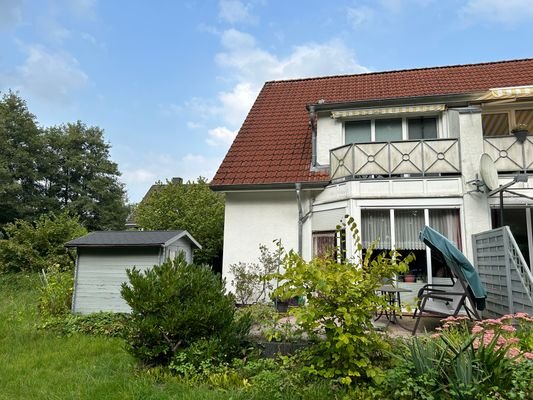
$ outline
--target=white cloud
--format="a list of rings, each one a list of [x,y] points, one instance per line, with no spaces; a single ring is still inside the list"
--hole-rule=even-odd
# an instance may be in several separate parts
[[[203,132],[207,133],[206,142],[210,145],[222,149],[231,143],[265,81],[339,74],[368,72],[368,69],[357,62],[354,51],[338,39],[319,43],[312,42],[293,47],[287,55],[279,55],[260,47],[253,35],[231,28],[221,33],[222,51],[215,56],[216,63],[225,71],[224,81],[233,82],[231,88],[218,94],[216,101],[194,98],[183,105],[183,110],[187,110],[189,116],[194,114],[198,120],[188,126],[191,130],[197,124],[214,127]]]
[[[229,129],[225,127],[217,127],[208,131],[208,137],[206,141],[210,146],[221,146],[227,148],[232,142],[235,137],[237,132]]]
[[[96,0],[70,0],[66,2],[70,8],[75,15],[82,18],[91,19],[96,17],[96,9],[98,1]]]
[[[495,22],[502,23],[507,25],[521,21],[529,23],[533,15],[533,0],[469,0],[459,12],[465,23],[472,22]]]
[[[238,0],[221,0],[219,3],[219,17],[224,21],[228,22],[232,24],[245,22],[247,23],[254,22],[255,18],[250,12],[251,5]]]
[[[22,18],[22,0],[0,0],[0,31],[6,29],[10,28],[17,25],[21,22]]]
[[[367,6],[363,6],[357,7],[348,7],[346,10],[346,17],[352,28],[357,29],[361,28],[366,27],[373,21],[375,13],[373,9]]]
[[[240,82],[229,92],[221,92],[218,97],[221,103],[221,113],[224,120],[232,126],[239,126],[248,112],[257,95],[257,87],[252,86],[252,83],[248,82]]]
[[[141,184],[150,182],[154,182],[156,178],[156,174],[153,172],[143,168],[139,168],[137,169],[127,170],[122,173],[122,181],[128,185]]]
[[[78,61],[73,56],[66,52],[51,52],[42,46],[34,45],[24,47],[28,56],[22,65],[18,66],[10,82],[5,82],[10,86],[50,102],[59,103],[67,103],[73,91],[77,90],[85,86],[89,80],[87,75],[81,68]]]

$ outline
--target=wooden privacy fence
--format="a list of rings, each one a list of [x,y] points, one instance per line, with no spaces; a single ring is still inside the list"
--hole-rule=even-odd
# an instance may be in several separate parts
[[[507,314],[522,312],[533,314],[533,275],[522,254],[508,226],[499,228],[473,235],[474,255],[474,262],[487,293],[487,306],[482,317],[497,317]]]

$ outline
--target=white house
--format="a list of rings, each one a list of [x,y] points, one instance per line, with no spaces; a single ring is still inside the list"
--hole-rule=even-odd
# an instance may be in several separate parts
[[[85,314],[100,311],[123,312],[129,312],[130,308],[120,294],[121,284],[128,281],[126,270],[134,267],[144,270],[160,264],[169,258],[174,259],[181,251],[188,263],[192,262],[193,250],[201,247],[187,231],[106,231],[92,232],[82,237],[72,240],[64,245],[68,248],[76,248],[77,252],[75,267],[75,277],[72,307],[72,312]]]
[[[533,59],[478,64],[267,82],[260,93],[212,182],[212,189],[226,193],[223,273],[230,283],[229,265],[239,262],[257,262],[259,244],[271,244],[273,239],[281,239],[284,247],[296,249],[307,259],[336,243],[335,227],[346,213],[352,215],[360,227],[364,248],[377,239],[379,249],[396,248],[404,252],[414,252],[417,258],[411,267],[419,282],[402,284],[415,290],[423,282],[438,282],[449,274],[443,266],[418,239],[418,233],[424,225],[432,226],[453,240],[469,259],[474,259],[472,235],[500,225],[500,198],[489,196],[484,188],[474,184],[478,178],[481,153],[488,153],[495,163],[501,185],[518,174],[529,175],[533,170],[533,135],[522,142],[511,134],[512,127],[521,123],[528,124],[533,133]],[[504,224],[510,226],[524,256],[530,263],[533,256],[533,238],[530,200],[515,194],[532,195],[533,180],[513,184],[514,193],[504,192]],[[351,237],[346,235],[347,254],[355,253]]]

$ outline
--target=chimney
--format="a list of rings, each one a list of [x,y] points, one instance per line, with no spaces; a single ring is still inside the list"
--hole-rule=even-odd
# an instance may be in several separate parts
[[[174,177],[171,179],[171,183],[174,184],[181,184],[183,183],[183,179],[180,177]]]

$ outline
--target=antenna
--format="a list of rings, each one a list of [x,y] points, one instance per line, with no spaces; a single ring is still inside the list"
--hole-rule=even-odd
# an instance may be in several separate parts
[[[486,187],[491,191],[496,190],[499,186],[498,173],[495,165],[493,159],[486,153],[482,153],[480,161],[480,167],[479,169],[481,178]]]

